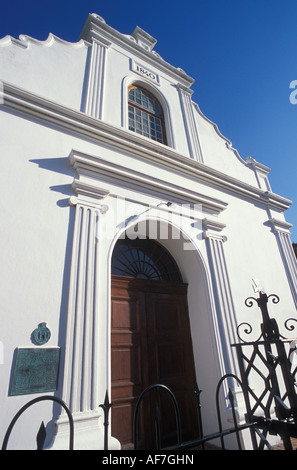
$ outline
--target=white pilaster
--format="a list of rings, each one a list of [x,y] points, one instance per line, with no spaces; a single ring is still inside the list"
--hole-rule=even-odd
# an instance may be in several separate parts
[[[271,187],[269,182],[268,175],[270,171],[270,168],[258,162],[254,159],[251,157],[247,157],[246,160],[247,165],[251,168],[252,168],[255,174],[256,178],[259,188],[264,190],[265,191],[271,191]]]
[[[104,83],[106,63],[106,52],[111,43],[102,38],[101,41],[93,38],[91,56],[88,74],[88,80],[85,104],[85,113],[97,119],[102,119]]]
[[[286,222],[278,220],[274,218],[270,220],[270,222],[276,237],[281,255],[284,265],[289,283],[292,294],[293,300],[297,309],[297,262],[295,254],[293,249],[291,240],[290,235],[290,229],[292,225]]]
[[[203,163],[203,158],[201,149],[200,145],[198,132],[194,116],[193,107],[191,96],[193,92],[192,90],[179,84],[177,87],[179,93],[182,110],[184,122],[185,129],[187,137],[188,144],[190,156],[195,160]]]
[[[100,347],[107,333],[102,330],[101,315],[99,299],[100,294],[99,257],[99,230],[102,218],[108,209],[107,205],[101,203],[103,198],[107,193],[85,182],[74,180],[73,187],[77,195],[70,198],[70,205],[75,207],[75,217],[72,252],[69,293],[66,334],[62,398],[69,408],[74,418],[74,449],[103,449],[103,438],[104,434],[101,417],[103,412],[99,406],[103,402],[108,383],[102,383],[101,369],[106,366],[106,358],[100,354]],[[67,449],[69,432],[67,415],[63,412],[56,422],[57,432],[51,448],[56,449]],[[115,440],[110,439],[110,447],[116,446]],[[101,378],[99,382],[99,374]]]
[[[215,300],[215,307],[216,313],[214,321],[215,332],[220,364],[220,372],[221,376],[231,372],[237,374],[238,368],[235,353],[229,345],[237,342],[236,329],[236,318],[235,311],[224,250],[224,244],[227,240],[226,236],[222,235],[222,231],[225,227],[225,225],[216,221],[212,221],[208,219],[203,219],[204,239],[206,240],[208,256],[212,279],[213,289]]]
[[[96,329],[96,287],[95,282],[98,259],[98,243],[97,234],[101,213],[101,207],[92,207],[72,199],[71,203],[76,203],[76,215],[74,233],[70,284],[65,362],[63,394],[63,398],[73,413],[90,411],[98,408],[98,392],[96,382],[92,382],[92,377],[96,364],[96,336],[98,336]]]

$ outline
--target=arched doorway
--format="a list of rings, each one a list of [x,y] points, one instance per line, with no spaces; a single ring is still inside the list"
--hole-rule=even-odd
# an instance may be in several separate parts
[[[140,393],[148,386],[157,383],[166,384],[175,394],[181,411],[183,440],[191,439],[197,436],[197,415],[194,392],[196,380],[187,303],[187,285],[183,283],[178,267],[168,251],[156,241],[148,239],[131,240],[126,238],[118,240],[113,252],[112,263],[111,304],[111,357],[112,395],[111,399],[114,404],[112,410],[112,435],[121,441],[122,448],[132,448],[133,419],[134,409]],[[158,400],[162,415],[164,446],[176,442],[175,419],[171,403],[162,394],[158,397],[150,397]],[[149,449],[154,448],[154,437],[152,401],[148,396],[141,409],[140,444]]]

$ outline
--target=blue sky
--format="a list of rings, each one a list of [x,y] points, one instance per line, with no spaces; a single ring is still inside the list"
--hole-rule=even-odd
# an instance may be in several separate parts
[[[292,200],[293,205],[286,214],[287,221],[293,224],[291,240],[297,242],[297,186],[296,182],[297,154],[297,104],[290,103],[290,83],[297,79],[297,0],[291,0],[189,0],[185,2],[176,2],[165,0],[152,0],[148,2],[111,0],[105,1],[86,0],[82,2],[52,0],[48,2],[15,0],[1,5],[0,26],[0,38],[8,34],[14,37],[25,34],[44,41],[50,32],[68,41],[76,42],[89,13],[99,13],[110,26],[125,34],[131,34],[137,24],[158,40],[155,50],[169,63],[184,70],[195,79],[193,100],[198,103],[203,113],[217,124],[223,135],[228,138],[244,159],[250,156],[271,168],[270,181],[273,192]]]

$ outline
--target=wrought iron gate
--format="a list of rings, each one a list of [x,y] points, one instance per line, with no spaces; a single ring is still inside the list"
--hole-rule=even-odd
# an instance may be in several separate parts
[[[183,443],[182,438],[180,413],[177,401],[172,391],[162,384],[152,385],[142,392],[137,402],[134,417],[134,427],[133,434],[135,451],[138,449],[138,432],[139,410],[145,396],[154,390],[167,394],[173,405],[176,425],[176,444],[169,447],[162,447],[161,425],[161,413],[157,403],[154,411],[155,433],[155,450],[172,450],[205,449],[207,443],[218,440],[220,449],[225,450],[225,436],[235,435],[238,449],[242,450],[242,442],[241,433],[246,430],[250,431],[253,449],[260,450],[266,448],[273,449],[268,440],[269,435],[280,435],[285,450],[292,450],[291,438],[297,438],[297,403],[296,384],[297,362],[297,340],[288,339],[281,335],[276,320],[270,318],[267,306],[270,298],[275,305],[280,301],[277,295],[267,295],[261,291],[258,298],[249,297],[245,302],[246,306],[250,307],[256,303],[260,309],[262,314],[261,335],[254,341],[247,341],[242,338],[243,334],[247,337],[252,334],[254,328],[248,323],[241,323],[237,329],[240,342],[232,345],[236,350],[240,374],[240,378],[234,374],[227,374],[219,381],[216,392],[216,405],[218,421],[218,428],[215,433],[204,435],[202,424],[202,412],[200,398],[201,391],[197,387],[193,392],[196,397],[199,428],[197,438]],[[238,425],[236,415],[236,406],[233,393],[229,385],[228,398],[233,419],[233,426],[223,430],[219,396],[225,381],[236,383],[242,390],[246,407],[245,422]],[[69,418],[70,432],[69,449],[73,449],[73,437],[74,429],[72,416],[66,404],[60,399],[50,396],[42,396],[26,404],[14,417],[6,433],[1,450],[6,450],[11,431],[21,414],[28,408],[39,401],[50,400],[58,402],[65,410]],[[108,450],[109,420],[111,405],[106,391],[105,401],[100,406],[104,412],[104,449]],[[37,438],[37,449],[42,449],[45,438],[45,426],[41,425]],[[297,322],[297,318],[290,318],[285,322],[284,327],[291,332],[295,329],[293,322]],[[258,384],[254,389],[253,384]]]
[[[297,438],[297,410],[296,377],[297,367],[296,340],[287,339],[280,334],[278,325],[275,319],[269,317],[267,305],[270,298],[275,305],[279,302],[279,297],[273,294],[268,296],[261,291],[258,298],[249,297],[244,303],[250,308],[256,302],[262,313],[261,334],[257,340],[252,342],[245,341],[240,335],[241,343],[232,345],[236,349],[247,413],[246,418],[247,422],[254,423],[263,430],[264,435],[277,434],[281,437],[286,450],[292,449],[291,437]],[[245,336],[252,334],[251,324],[245,323],[238,326],[238,331],[244,327]],[[285,321],[284,327],[290,331],[294,330],[293,322],[297,321],[294,317]],[[257,395],[252,386],[254,382],[260,383],[259,391]],[[256,446],[255,436],[252,431],[252,438],[254,446]]]
[[[187,449],[200,447],[204,449],[205,443],[219,439],[221,449],[225,449],[224,439],[227,435],[235,434],[238,449],[242,449],[241,431],[250,430],[252,445],[254,450],[273,449],[268,440],[269,435],[280,435],[285,450],[292,450],[291,438],[297,438],[297,405],[296,384],[297,362],[297,340],[287,339],[280,334],[276,320],[269,317],[267,305],[270,298],[275,305],[279,302],[279,297],[273,294],[268,296],[263,292],[259,292],[259,298],[248,297],[245,302],[246,307],[250,307],[256,302],[262,313],[261,334],[255,341],[244,341],[241,331],[247,336],[251,334],[254,328],[248,323],[241,323],[237,329],[240,342],[232,345],[236,350],[240,374],[240,378],[233,374],[226,374],[219,382],[216,393],[216,403],[218,422],[218,431],[212,434],[204,436],[202,427],[200,395],[201,391],[197,388],[195,392],[197,403],[198,420],[200,424],[199,435],[196,439],[190,442],[181,442],[180,418],[175,404],[177,444],[169,449]],[[229,386],[228,396],[234,424],[230,429],[223,429],[220,408],[219,395],[221,387],[225,380],[229,382],[233,379],[242,390],[246,408],[245,421],[242,425],[237,423],[234,395]],[[137,404],[134,420],[134,441],[136,450],[138,443],[138,410],[143,397],[154,388],[164,389],[164,385],[158,384],[144,391]],[[160,411],[156,402],[155,413],[156,449],[161,449],[160,422]],[[291,318],[285,321],[284,327],[290,331],[294,330],[293,322],[297,322],[296,318]],[[169,394],[173,393],[168,389]],[[252,386],[256,384],[256,389]]]

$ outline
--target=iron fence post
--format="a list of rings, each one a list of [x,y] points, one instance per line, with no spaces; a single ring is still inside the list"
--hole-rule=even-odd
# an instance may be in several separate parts
[[[109,402],[108,392],[106,389],[106,392],[105,399],[103,404],[99,405],[103,410],[104,414],[104,421],[103,426],[104,424],[104,450],[108,450],[108,442],[109,422],[109,414],[110,410],[113,405],[113,403]]]

